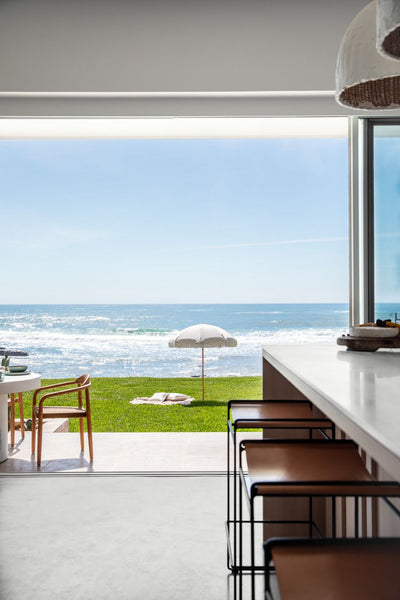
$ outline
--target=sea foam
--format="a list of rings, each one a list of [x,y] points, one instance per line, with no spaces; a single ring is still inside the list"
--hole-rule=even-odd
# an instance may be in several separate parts
[[[200,322],[197,313],[202,312],[200,321],[219,325],[239,340],[236,348],[205,349],[206,376],[261,375],[261,362],[262,346],[276,344],[333,343],[347,329],[347,305],[158,305],[0,306],[0,345],[28,351],[27,363],[31,369],[40,372],[43,377],[68,378],[87,372],[94,376],[143,376],[166,377],[199,376],[201,372],[201,353],[199,349],[176,349],[168,347],[168,340],[185,327]]]

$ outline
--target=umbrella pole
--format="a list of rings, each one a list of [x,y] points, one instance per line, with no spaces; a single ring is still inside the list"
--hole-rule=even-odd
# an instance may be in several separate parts
[[[202,399],[204,402],[204,347],[202,347]]]

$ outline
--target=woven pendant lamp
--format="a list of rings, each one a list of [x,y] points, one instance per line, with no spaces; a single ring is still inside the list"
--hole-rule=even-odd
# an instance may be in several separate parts
[[[339,104],[347,107],[363,109],[400,109],[400,63],[396,61],[385,58],[379,54],[376,48],[376,2],[374,1],[361,10],[349,26],[342,41],[338,56],[336,72],[336,99]]]
[[[400,60],[400,0],[377,0],[377,50],[384,56]]]

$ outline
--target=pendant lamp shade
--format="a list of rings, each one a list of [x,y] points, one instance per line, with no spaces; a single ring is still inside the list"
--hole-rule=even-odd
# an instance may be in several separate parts
[[[384,56],[400,60],[400,0],[378,0],[377,5],[377,50]]]
[[[346,107],[365,109],[400,109],[400,64],[396,61],[385,58],[379,54],[376,48],[376,2],[374,1],[361,10],[349,26],[342,41],[338,57],[336,72],[336,101]]]

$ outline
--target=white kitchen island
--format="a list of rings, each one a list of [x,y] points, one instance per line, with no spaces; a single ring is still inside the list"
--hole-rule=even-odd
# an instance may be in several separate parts
[[[400,482],[400,351],[380,350],[376,352],[353,352],[335,344],[325,345],[304,344],[300,345],[272,345],[263,347],[263,396],[264,400],[306,398],[337,425],[340,436],[344,434],[360,445],[367,466],[375,477],[381,480],[395,480]],[[398,520],[383,507],[378,510],[364,505],[373,533],[383,532],[386,536],[400,531]]]
[[[394,478],[400,482],[400,352],[380,350],[376,352],[352,352],[335,345],[288,345],[284,346],[264,346],[263,351],[263,361],[268,363],[277,373],[271,374],[278,380],[279,374],[297,389],[338,426],[346,435],[354,440]],[[271,399],[271,390],[265,399]],[[274,385],[270,380],[268,388]],[[264,377],[271,375],[264,372]]]

